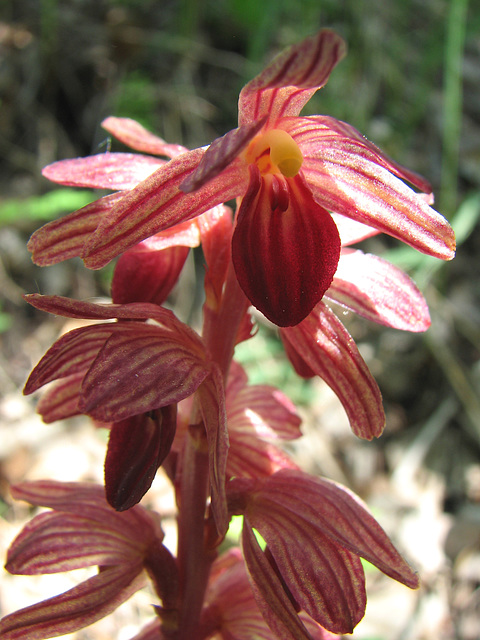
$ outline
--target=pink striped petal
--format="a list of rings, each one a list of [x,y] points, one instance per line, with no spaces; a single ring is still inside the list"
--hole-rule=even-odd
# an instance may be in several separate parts
[[[105,320],[109,319],[130,320],[145,320],[152,319],[164,329],[171,332],[190,346],[191,352],[203,357],[205,353],[203,342],[196,332],[187,325],[178,320],[171,310],[149,303],[131,303],[120,305],[88,302],[76,300],[60,296],[49,296],[37,294],[29,294],[24,296],[25,300],[36,308],[60,316],[81,319],[88,319]]]
[[[146,583],[141,571],[141,566],[135,564],[108,568],[65,593],[20,610],[3,618],[0,622],[0,635],[3,640],[40,640],[74,632],[87,626],[111,613]]]
[[[52,181],[60,184],[70,186],[109,189],[115,191],[129,190],[134,188],[162,165],[166,162],[154,157],[128,153],[109,153],[59,161],[45,167],[42,172],[43,176]]]
[[[158,469],[169,452],[175,434],[176,418],[176,404],[144,414],[131,417],[127,419],[113,424],[110,433],[107,452],[105,460],[105,490],[108,503],[118,511],[124,511],[137,504],[149,489]]]
[[[113,325],[111,335],[104,344],[84,378],[79,406],[82,412],[104,422],[119,421],[134,415],[145,413],[163,406],[175,403],[192,394],[206,377],[208,372],[205,362],[190,350],[189,345],[179,337],[156,326],[130,322]]]
[[[114,511],[106,501],[104,486],[88,483],[81,483],[75,482],[69,483],[50,480],[41,480],[19,483],[11,487],[11,494],[17,500],[22,500],[36,506],[46,507],[57,511],[75,514],[79,517],[86,518],[117,531],[120,540],[125,539],[143,551],[154,541],[163,541],[163,535],[158,516],[155,512],[149,511],[138,505],[125,512],[120,514]]]
[[[339,141],[334,145],[313,145],[308,149],[302,146],[303,157],[302,172],[317,202],[327,209],[344,215],[395,237],[424,253],[443,259],[453,259],[455,250],[455,240],[453,230],[445,219],[438,213],[427,205],[424,199],[391,173],[388,169],[378,163],[378,159],[368,150],[351,141]]]
[[[341,322],[321,301],[309,316],[299,325],[281,330],[281,339],[289,345],[287,352],[293,350],[305,365],[328,384],[340,399],[348,416],[352,430],[358,436],[369,440],[382,434],[385,423],[385,415],[383,409],[381,395],[377,385],[351,337]]]
[[[270,539],[275,539],[280,522],[287,528],[292,521],[302,529],[311,527],[328,537],[335,543],[364,558],[376,566],[385,574],[411,588],[417,588],[419,583],[418,577],[399,554],[384,531],[370,513],[362,501],[348,489],[327,479],[313,476],[299,470],[283,470],[270,477],[259,481],[255,490],[249,499],[247,513],[252,526],[257,528],[270,546]],[[299,539],[304,540],[302,535],[293,546],[299,547]],[[279,520],[276,525],[271,516]]]
[[[31,520],[10,546],[5,567],[11,574],[32,575],[57,573],[95,565],[104,566],[127,564],[141,561],[142,557],[138,548],[119,536],[117,530],[109,528],[106,524],[72,514],[57,512],[41,513]]]
[[[172,158],[188,151],[188,149],[180,145],[167,143],[161,138],[151,133],[136,121],[129,118],[114,117],[110,116],[103,120],[102,127],[127,146],[137,151]]]
[[[83,376],[96,357],[100,349],[112,332],[113,324],[82,327],[65,334],[50,348],[30,374],[24,388],[24,394],[29,395],[47,383],[57,379],[76,375]]]
[[[317,34],[289,48],[274,59],[272,63],[242,89],[239,100],[239,124],[241,125],[257,121],[268,115],[267,126],[272,128],[280,118],[287,116],[296,116],[318,88],[325,85],[332,70],[346,53],[345,43],[337,34],[329,30],[322,30]]]
[[[292,402],[278,389],[265,385],[247,385],[231,394],[231,388],[227,386],[227,408],[230,431],[255,433],[258,438],[279,440],[292,440],[301,437],[300,424],[301,420]]]
[[[64,378],[56,382],[40,399],[37,405],[37,412],[42,416],[42,420],[46,423],[50,423],[77,415],[81,413],[78,406],[79,397],[81,385],[85,373],[83,370],[78,373]]]
[[[181,183],[195,170],[204,154],[204,150],[196,149],[171,160],[125,196],[102,221],[85,248],[84,260],[88,267],[96,269],[102,267],[115,257],[146,238],[180,223],[198,216],[217,205],[232,199],[243,193],[247,183],[247,171],[239,161],[235,161],[218,176],[193,193],[185,194],[179,189]]]
[[[379,164],[401,179],[410,183],[422,191],[429,194],[432,190],[429,182],[420,175],[397,163],[386,155],[375,145],[369,141],[357,130],[353,126],[329,116],[318,115],[307,117],[287,118],[282,120],[281,128],[286,130],[294,139],[301,149],[307,156],[321,158],[324,148],[336,148],[356,149],[360,156],[363,150],[367,157],[372,157]]]
[[[310,192],[300,175],[289,179],[276,175],[261,176],[256,165],[251,165],[251,179],[247,193],[242,200],[232,241],[232,258],[239,283],[250,302],[277,326],[289,326],[297,324],[309,314],[331,284],[338,262],[340,251],[340,241],[337,229],[330,215],[313,200]]]
[[[47,266],[82,255],[85,243],[94,232],[103,216],[110,211],[114,204],[120,200],[124,194],[116,193],[104,197],[64,217],[48,223],[32,234],[27,246],[32,255],[32,261],[39,266]]]
[[[286,509],[277,509],[271,504],[265,504],[265,518],[257,516],[257,510],[245,517],[244,527],[255,527],[265,540],[281,575],[299,608],[304,610],[316,621],[331,632],[338,633],[351,633],[365,613],[366,599],[363,569],[359,558],[334,542],[317,527],[291,513]]]
[[[430,325],[430,318],[426,301],[412,280],[401,270],[379,257],[356,250],[342,253],[334,279],[330,288],[326,293],[326,297],[354,311],[360,315],[375,322],[398,329],[416,332],[426,331]]]

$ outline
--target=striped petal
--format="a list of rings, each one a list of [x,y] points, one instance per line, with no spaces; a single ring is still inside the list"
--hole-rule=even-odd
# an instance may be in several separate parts
[[[430,318],[426,301],[414,283],[403,271],[379,257],[356,250],[342,253],[336,273],[330,288],[326,293],[326,297],[354,311],[360,315],[375,322],[398,329],[416,332],[426,331],[430,325]]]
[[[385,416],[380,392],[376,383],[350,335],[337,317],[321,301],[312,313],[299,325],[280,330],[282,339],[287,345],[287,356],[292,350],[298,357],[291,361],[295,367],[297,358],[305,365],[298,372],[300,376],[304,371],[313,372],[324,380],[336,394],[342,403],[349,419],[352,430],[358,436],[369,440],[380,435],[385,425]]]
[[[85,372],[86,371],[82,370],[80,372],[66,377],[54,383],[40,399],[37,405],[37,412],[42,416],[42,420],[46,423],[50,423],[77,415],[81,414],[78,404],[81,386]]]
[[[175,403],[192,394],[206,377],[208,370],[204,361],[190,351],[189,345],[184,343],[180,338],[156,326],[130,322],[113,325],[111,335],[101,348],[95,360],[88,370],[83,381],[79,408],[96,419],[106,422],[117,421]]]
[[[247,522],[244,522],[242,533],[242,550],[251,583],[252,590],[259,608],[268,625],[279,640],[311,640],[311,637],[299,616],[291,599],[286,592],[282,581],[277,572],[273,567],[259,545],[253,531]]]
[[[229,164],[235,160],[264,125],[266,118],[239,127],[230,131],[223,136],[213,141],[206,151],[195,171],[187,178],[183,181],[180,187],[186,194],[195,191],[224,170]]]
[[[70,513],[48,512],[34,517],[13,542],[9,549],[5,568],[12,574],[23,575],[37,575],[57,573],[95,565],[107,566],[132,563],[142,560],[138,548],[119,536],[117,530],[111,528],[106,524]]]
[[[43,176],[52,181],[63,185],[70,186],[109,189],[115,191],[131,190],[166,162],[154,157],[128,153],[108,153],[59,161],[45,167],[42,172]]]
[[[239,211],[232,241],[232,258],[239,283],[248,299],[269,319],[279,326],[289,326],[297,324],[307,316],[329,287],[336,269],[340,252],[340,241],[337,229],[330,215],[312,199],[311,194],[300,175],[287,179],[282,176],[269,174],[261,176],[256,165],[251,165],[251,181]]]
[[[39,266],[47,266],[82,255],[86,241],[95,231],[101,220],[124,195],[120,192],[103,197],[62,218],[48,223],[32,234],[27,246],[32,255],[32,261]]]
[[[317,34],[289,48],[274,59],[272,63],[242,89],[239,100],[239,124],[241,125],[257,121],[267,116],[267,127],[274,126],[279,119],[286,116],[296,116],[314,93],[326,83],[332,70],[346,53],[345,42],[336,34],[329,30],[322,30]]]
[[[64,593],[18,611],[3,618],[0,622],[0,635],[3,640],[41,640],[71,633],[87,626],[111,613],[129,598],[145,584],[145,578],[140,574],[141,565],[126,565],[108,568]]]
[[[386,168],[392,173],[401,179],[410,183],[425,193],[431,193],[431,185],[425,178],[403,166],[388,157],[375,145],[368,140],[357,130],[349,124],[329,116],[321,115],[307,117],[287,118],[282,120],[281,127],[289,133],[307,156],[321,157],[323,147],[342,148],[350,142],[360,155],[362,151],[376,160],[378,164]]]
[[[301,526],[312,527],[352,553],[364,558],[376,566],[385,574],[411,588],[417,588],[419,583],[418,577],[396,550],[387,535],[370,513],[364,503],[348,489],[327,479],[313,476],[299,470],[282,470],[270,477],[260,480],[251,496],[247,511],[252,526],[256,527],[269,545],[269,539],[274,539],[277,534],[275,525],[270,519],[270,509],[287,525],[288,521],[296,522]]]
[[[454,258],[455,240],[453,230],[445,219],[428,205],[423,197],[412,190],[386,167],[370,149],[351,139],[337,139],[334,144],[329,141],[315,139],[315,134],[311,133],[310,143],[299,142],[303,157],[302,171],[315,200],[327,209],[341,214],[384,232],[429,255],[448,260]]]
[[[88,268],[99,269],[115,257],[146,238],[180,223],[198,216],[217,205],[234,198],[242,193],[246,184],[246,168],[242,168],[242,163],[234,161],[218,176],[193,193],[185,194],[179,188],[181,184],[197,167],[205,152],[201,149],[196,149],[171,160],[132,190],[118,203],[102,221],[85,247],[84,260]]]
[[[299,609],[303,609],[322,626],[334,633],[352,633],[354,628],[365,614],[366,598],[363,569],[359,558],[334,542],[317,527],[291,513],[288,509],[276,508],[271,504],[265,504],[265,518],[257,516],[256,509],[254,514],[245,516],[245,525],[256,528],[265,540],[277,567]],[[263,586],[260,581],[259,588]]]
[[[180,145],[167,143],[161,138],[151,133],[136,121],[129,118],[123,118],[110,116],[103,120],[102,127],[116,138],[127,146],[137,151],[172,158],[188,151],[188,149]]]
[[[59,512],[72,513],[79,517],[88,519],[95,523],[99,523],[116,532],[120,542],[136,546],[139,554],[144,552],[152,543],[163,540],[163,535],[157,514],[138,505],[121,514],[115,512],[105,500],[105,491],[103,486],[89,483],[80,483],[76,482],[68,483],[49,480],[41,480],[30,482],[24,482],[13,486],[11,490],[12,495],[15,499],[24,501],[36,506],[46,507]],[[82,544],[80,539],[77,544]]]
[[[229,519],[228,515],[225,489],[227,457],[229,446],[229,442],[222,375],[217,367],[213,366],[209,375],[198,388],[196,396],[198,400],[201,413],[207,436],[211,493],[211,506],[218,534],[222,538],[228,530]]]

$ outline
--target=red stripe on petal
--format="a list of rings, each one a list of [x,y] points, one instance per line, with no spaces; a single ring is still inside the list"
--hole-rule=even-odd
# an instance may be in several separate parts
[[[241,90],[239,101],[239,124],[251,123],[268,115],[267,126],[273,126],[280,117],[297,115],[313,94],[326,83],[332,70],[346,53],[345,42],[336,34],[329,30],[322,30],[318,34],[292,46],[275,58],[269,66]]]
[[[32,252],[32,261],[39,266],[48,266],[75,257],[82,256],[84,246],[88,239],[95,231],[104,215],[123,197],[123,193],[115,193],[100,199],[60,219],[52,221],[43,226],[32,235],[26,247]]]
[[[261,177],[255,165],[251,165],[251,180],[249,188],[240,208],[232,242],[232,258],[239,283],[247,297],[266,317],[279,326],[291,326],[297,324],[307,316],[329,287],[336,269],[340,252],[340,241],[337,229],[328,212],[315,203],[300,174],[293,178],[287,179],[277,175],[268,175]]]

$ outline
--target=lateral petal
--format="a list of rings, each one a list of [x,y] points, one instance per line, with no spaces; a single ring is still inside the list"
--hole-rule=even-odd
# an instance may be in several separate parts
[[[45,167],[42,171],[42,175],[53,182],[68,186],[84,187],[104,189],[109,189],[113,191],[131,190],[166,162],[158,158],[138,154],[109,152],[85,157],[58,161]]]
[[[205,152],[203,149],[196,149],[173,159],[156,171],[123,198],[102,221],[85,247],[84,260],[88,268],[99,269],[115,257],[146,238],[177,224],[198,216],[214,206],[232,199],[241,194],[246,183],[246,169],[242,169],[242,163],[234,161],[219,175],[193,193],[185,194],[179,188],[181,184],[196,168]]]
[[[280,640],[312,640],[310,635],[297,613],[290,598],[285,591],[279,577],[259,545],[249,523],[245,518],[242,533],[242,549],[252,589],[258,606],[268,625]]]
[[[28,250],[32,253],[32,261],[39,266],[48,266],[72,258],[81,256],[86,242],[96,229],[104,215],[108,213],[116,203],[123,197],[124,193],[114,193],[99,199],[72,213],[59,219],[49,222],[33,233],[27,245]]]
[[[281,329],[282,340],[288,344],[287,356],[292,349],[306,365],[307,371],[311,371],[322,378],[334,391],[342,403],[349,419],[352,430],[358,436],[369,440],[382,434],[385,423],[385,418],[380,391],[366,364],[358,351],[354,341],[338,318],[328,309],[324,303],[320,302],[309,316],[297,326]]]
[[[312,476],[302,471],[285,469],[259,482],[249,501],[247,509],[252,526],[256,527],[265,538],[275,535],[275,528],[269,519],[270,509],[274,514],[281,513],[285,523],[289,518],[312,526],[349,551],[364,558],[376,566],[385,574],[411,588],[417,588],[419,583],[418,577],[399,554],[384,531],[370,513],[362,501],[345,487],[324,478]]]
[[[78,373],[68,376],[57,381],[47,392],[43,394],[38,403],[36,410],[42,416],[42,420],[46,423],[50,423],[77,415],[81,414],[78,404],[81,385],[85,373],[83,370]]]
[[[209,373],[205,361],[190,351],[189,344],[184,342],[181,337],[156,326],[130,322],[112,325],[112,333],[100,350],[95,360],[87,372],[83,381],[79,407],[84,412],[99,420],[106,422],[115,422],[177,402],[192,394]]]
[[[286,116],[296,116],[316,91],[326,84],[332,70],[346,53],[346,46],[343,40],[332,31],[326,29],[292,46],[278,56],[255,78],[242,89],[239,99],[239,124],[241,125],[257,121],[268,116],[266,127],[274,126],[277,120]]]
[[[145,578],[141,573],[142,565],[135,564],[109,568],[64,593],[18,611],[3,618],[0,622],[0,634],[3,640],[41,640],[74,632],[87,626],[111,613],[145,584]]]
[[[314,201],[300,175],[287,179],[277,175],[260,176],[257,166],[251,165],[251,180],[237,217],[237,223],[232,240],[232,258],[238,280],[246,296],[266,317],[279,326],[289,326],[297,324],[307,316],[329,287],[336,269],[340,253],[340,241],[337,229],[330,215]]]
[[[336,273],[331,286],[324,296],[375,322],[398,329],[416,332],[426,331],[430,325],[430,318],[426,301],[414,283],[403,271],[379,257],[354,250],[342,253]]]
[[[102,127],[127,146],[137,151],[172,158],[188,151],[188,149],[180,145],[167,143],[161,138],[150,132],[133,119],[110,116],[103,120]]]
[[[328,210],[336,212],[368,225],[399,239],[422,252],[439,258],[448,260],[454,258],[455,244],[454,232],[448,222],[437,212],[430,207],[422,196],[416,193],[386,168],[380,164],[377,157],[373,152],[350,140],[338,140],[333,144],[302,146],[303,162],[302,171],[316,201]]]

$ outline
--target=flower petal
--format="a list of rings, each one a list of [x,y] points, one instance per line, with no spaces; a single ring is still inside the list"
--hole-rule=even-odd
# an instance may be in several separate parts
[[[140,574],[142,566],[135,564],[109,568],[62,594],[25,608],[3,618],[0,622],[0,634],[3,640],[41,640],[74,632],[87,626],[111,613],[143,586],[146,579]]]
[[[48,574],[62,572],[95,565],[106,566],[132,563],[141,561],[139,550],[126,539],[119,536],[117,531],[104,524],[78,515],[59,512],[47,512],[34,517],[12,543],[9,549],[5,568],[12,574],[29,575]]]
[[[332,70],[346,53],[345,43],[337,34],[329,30],[322,30],[317,34],[289,48],[274,59],[272,63],[242,89],[239,100],[239,124],[241,125],[257,121],[268,115],[267,126],[274,126],[278,119],[285,116],[296,116],[314,93],[326,83]]]
[[[332,285],[325,295],[336,302],[375,322],[398,329],[416,332],[426,331],[430,325],[430,318],[426,301],[414,283],[403,271],[379,257],[356,250],[342,253]]]
[[[49,165],[43,169],[42,175],[53,182],[68,186],[84,187],[104,189],[110,189],[114,191],[122,191],[132,189],[166,162],[154,157],[128,153],[108,153],[59,161]]]
[[[424,198],[415,192],[379,163],[377,156],[367,149],[352,140],[337,140],[334,145],[330,143],[301,146],[303,157],[302,171],[316,201],[328,210],[336,212],[368,225],[399,239],[422,252],[446,260],[454,258],[455,240],[453,230],[443,216],[428,206]]]
[[[253,515],[248,509],[245,523],[256,528],[265,540],[281,575],[298,606],[325,628],[335,633],[351,633],[365,613],[366,599],[363,569],[359,558],[334,542],[318,528],[301,518],[296,518],[286,509],[276,509],[271,505],[266,505],[265,518],[257,517],[257,509]]]
[[[96,484],[72,482],[68,483],[49,480],[40,481],[25,482],[14,485],[11,489],[12,496],[18,500],[23,500],[33,505],[46,507],[61,512],[72,513],[79,517],[86,518],[98,523],[116,532],[120,540],[137,547],[138,553],[142,553],[154,542],[161,542],[163,538],[163,533],[160,526],[159,518],[155,512],[149,511],[138,505],[123,513],[116,513],[106,501],[104,487]]]
[[[95,360],[86,374],[83,382],[79,408],[96,419],[107,422],[122,420],[131,416],[147,412],[177,402],[193,393],[209,373],[204,361],[190,351],[189,345],[177,336],[156,326],[130,322],[112,325],[112,333],[100,350]]]
[[[103,120],[102,127],[114,136],[115,138],[131,148],[142,152],[172,158],[188,151],[188,149],[180,145],[167,143],[161,138],[153,134],[133,119],[110,116]]]
[[[107,501],[118,511],[124,511],[137,504],[149,489],[158,469],[169,452],[175,434],[176,418],[176,404],[149,413],[130,417],[122,421],[114,423],[111,428],[107,452],[105,460],[105,488]]]
[[[42,416],[42,420],[46,423],[50,423],[77,415],[81,414],[78,405],[80,390],[85,371],[81,370],[80,372],[66,377],[58,381],[45,393],[41,397],[37,405],[37,412]]]
[[[84,375],[88,368],[97,356],[98,352],[112,332],[112,323],[103,325],[82,327],[69,332],[63,336],[51,347],[32,371],[24,387],[24,394],[29,395],[44,385],[54,380],[75,375]]]
[[[282,340],[288,344],[287,355],[292,349],[312,372],[320,376],[334,391],[342,403],[349,419],[353,431],[358,436],[369,440],[380,435],[385,425],[385,415],[383,409],[381,395],[377,385],[351,337],[341,322],[321,301],[312,313],[299,325],[281,330]]]
[[[72,258],[81,256],[87,239],[93,234],[99,224],[102,217],[123,197],[123,193],[115,193],[104,197],[62,218],[48,223],[32,234],[27,246],[32,255],[32,261],[39,266],[48,266]]]
[[[196,149],[171,160],[127,194],[102,221],[85,248],[84,261],[89,268],[99,269],[115,257],[144,239],[179,223],[198,216],[214,206],[227,201],[241,194],[246,180],[246,169],[242,170],[241,163],[234,162],[218,176],[192,194],[185,194],[179,190],[180,184],[195,170],[204,154],[204,150]]]
[[[252,588],[257,604],[264,618],[278,640],[312,640],[310,636],[293,605],[291,600],[285,591],[282,582],[259,545],[252,530],[245,521],[242,532],[242,549]]]
[[[122,254],[116,264],[111,286],[112,302],[120,304],[135,302],[148,302],[160,305],[164,303],[176,283],[188,256],[189,247],[175,246],[160,250],[150,250],[141,243]]]
[[[252,526],[256,527],[265,539],[275,535],[275,526],[270,519],[270,510],[276,514],[282,514],[287,527],[289,519],[296,522],[303,521],[301,526],[313,526],[333,541],[372,563],[387,575],[411,588],[418,588],[418,577],[396,550],[386,534],[358,497],[346,488],[327,479],[313,476],[299,470],[282,470],[270,477],[260,481],[250,498],[247,510]]]
[[[293,138],[307,156],[319,157],[323,155],[322,151],[324,147],[355,149],[361,155],[363,150],[368,157],[372,157],[382,166],[401,179],[409,182],[425,193],[431,193],[431,184],[422,176],[397,163],[386,155],[375,145],[368,140],[357,130],[349,124],[329,116],[320,115],[307,117],[287,118],[282,121],[282,126]]]
[[[307,316],[329,287],[336,269],[340,253],[340,241],[337,229],[328,212],[314,202],[308,189],[299,175],[288,179],[275,175],[261,176],[256,166],[251,164],[251,179],[248,191],[243,199],[232,240],[232,258],[239,283],[247,297],[266,317],[279,326],[289,326],[297,324]]]

